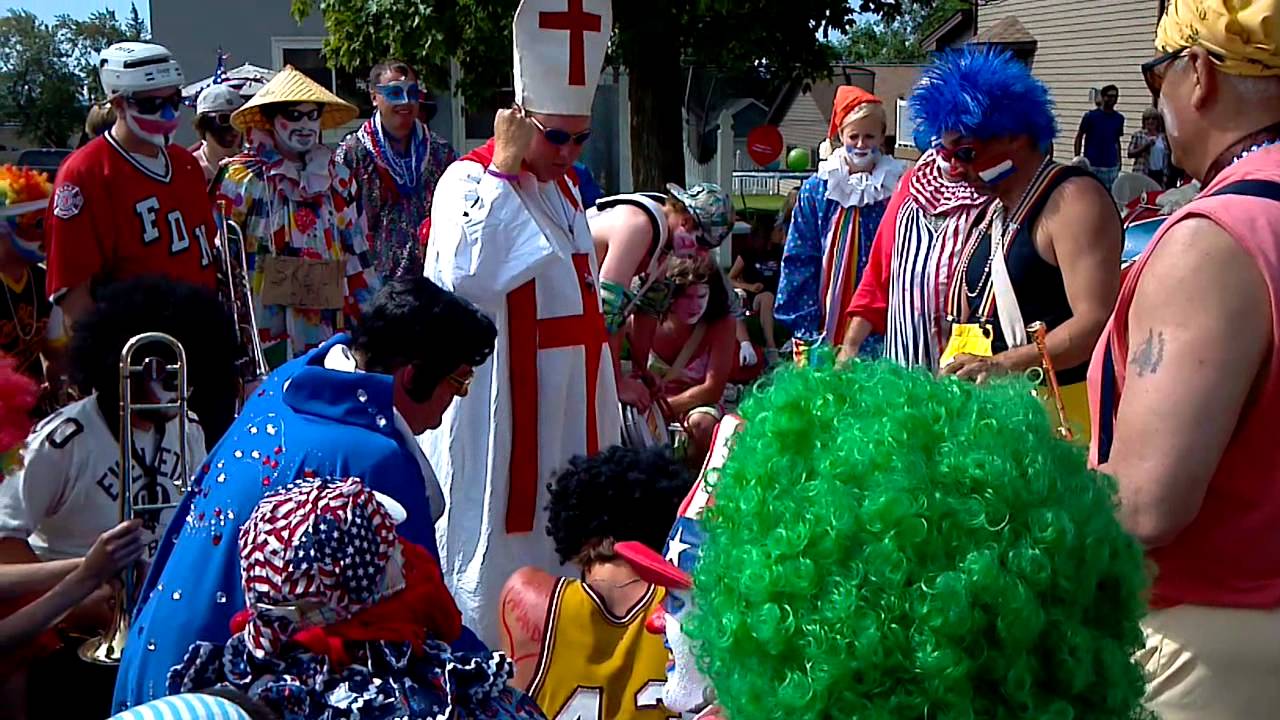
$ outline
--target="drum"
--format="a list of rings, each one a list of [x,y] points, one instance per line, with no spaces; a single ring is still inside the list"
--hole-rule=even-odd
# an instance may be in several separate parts
[[[643,448],[662,446],[666,447],[671,445],[671,438],[665,419],[656,404],[643,412],[632,406],[624,404],[621,407],[623,420],[622,431],[622,442],[626,447]]]

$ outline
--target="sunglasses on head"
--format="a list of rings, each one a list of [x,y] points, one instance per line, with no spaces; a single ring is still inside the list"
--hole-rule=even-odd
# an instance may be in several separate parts
[[[375,86],[375,90],[384,100],[393,105],[399,105],[420,102],[424,99],[424,94],[417,83],[405,81],[394,81],[389,83]]]
[[[530,114],[526,116],[550,144],[557,146],[563,146],[571,142],[578,146],[582,146],[588,141],[592,134],[590,129],[574,134],[560,128],[548,128]]]
[[[176,112],[180,109],[183,103],[181,92],[176,91],[170,95],[164,96],[132,96],[126,98],[127,104],[137,110],[141,115],[159,115],[166,107]]]
[[[279,115],[285,120],[289,122],[300,122],[305,119],[311,121],[318,121],[324,112],[322,108],[317,107],[310,110],[305,111],[295,108],[287,108],[280,111]]]

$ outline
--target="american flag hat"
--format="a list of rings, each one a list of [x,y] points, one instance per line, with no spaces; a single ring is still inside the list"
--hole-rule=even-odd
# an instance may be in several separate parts
[[[303,628],[329,625],[346,619],[400,589],[394,586],[398,556],[397,511],[394,502],[369,490],[359,478],[335,479],[304,478],[261,500],[239,533],[239,546],[246,605],[253,613],[245,629],[247,645],[261,658],[276,650],[294,633]]]

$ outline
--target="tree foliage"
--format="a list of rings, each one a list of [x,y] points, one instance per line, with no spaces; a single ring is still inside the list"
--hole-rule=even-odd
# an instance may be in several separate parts
[[[11,10],[6,16],[0,18],[0,36],[6,39],[0,46],[0,120],[17,124],[22,135],[31,141],[47,147],[64,147],[84,116],[83,108],[79,102],[78,81],[68,62],[68,55],[55,29],[27,11]]]
[[[972,7],[970,0],[905,0],[900,8],[900,14],[895,17],[881,18],[859,23],[852,28],[841,38],[831,43],[835,55],[843,61],[858,63],[917,63],[925,60],[930,49],[923,46],[919,41],[939,27],[955,13]]]
[[[81,88],[87,101],[96,102],[104,99],[97,72],[97,59],[100,52],[112,44],[123,41],[139,41],[147,38],[149,34],[146,24],[141,18],[135,4],[131,4],[130,16],[123,23],[113,10],[105,9],[93,12],[83,20],[66,15],[59,15],[54,26],[60,42],[68,54],[71,66],[80,78]]]
[[[633,168],[636,187],[660,187],[662,181],[684,182],[683,138],[681,112],[687,68],[697,66],[760,72],[776,77],[815,77],[827,69],[831,51],[818,40],[822,34],[850,27],[855,12],[875,12],[892,19],[902,11],[899,0],[649,0],[614,0],[615,37],[611,52],[612,61],[628,69],[632,112]],[[459,91],[470,100],[488,100],[497,89],[511,85],[511,22],[519,0],[296,0],[291,0],[294,17],[300,21],[314,11],[322,12],[328,35],[325,44],[326,58],[339,67],[359,71],[385,56],[400,57],[418,66],[435,87],[447,87],[449,61],[456,60],[460,68]]]

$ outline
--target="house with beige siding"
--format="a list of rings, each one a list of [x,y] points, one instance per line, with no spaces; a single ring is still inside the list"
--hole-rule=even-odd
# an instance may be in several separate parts
[[[1119,111],[1125,116],[1126,148],[1128,134],[1138,130],[1143,110],[1151,105],[1151,97],[1140,74],[1139,65],[1153,57],[1154,33],[1165,3],[1160,0],[1001,0],[979,3],[975,42],[991,42],[1009,46],[1031,58],[1033,72],[1048,85],[1056,104],[1060,133],[1055,146],[1055,157],[1064,161],[1072,158],[1074,138],[1083,114],[1094,107],[1090,91],[1112,83],[1120,89]]]

